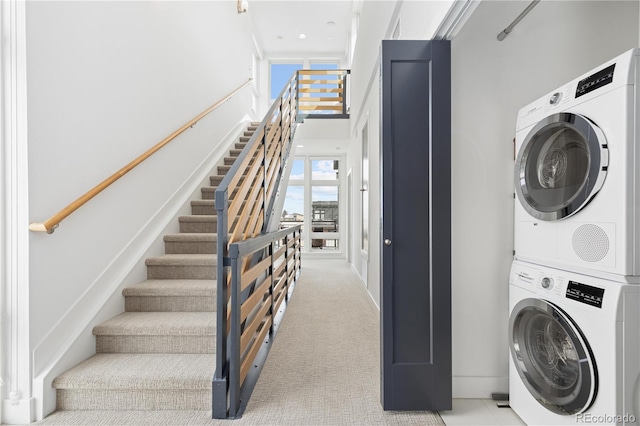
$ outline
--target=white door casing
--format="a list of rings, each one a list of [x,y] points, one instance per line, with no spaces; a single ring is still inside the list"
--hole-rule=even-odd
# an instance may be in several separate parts
[[[25,424],[34,420],[34,399],[32,395],[31,360],[29,318],[29,281],[28,180],[26,60],[26,2],[17,0],[0,1],[0,13],[2,33],[2,42],[0,50],[0,97],[2,101],[0,155],[1,160],[0,175],[0,292],[2,310],[0,334],[2,410],[1,419],[3,424]]]

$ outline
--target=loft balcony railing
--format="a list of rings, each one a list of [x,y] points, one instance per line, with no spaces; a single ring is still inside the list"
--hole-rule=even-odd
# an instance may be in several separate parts
[[[350,74],[350,70],[298,70],[297,75],[298,91],[299,97],[298,101],[299,105],[298,120],[301,121],[307,118],[349,118],[349,113],[347,92],[348,78]]]
[[[290,154],[297,125],[307,118],[348,118],[347,95],[348,70],[300,70],[293,74],[216,190],[215,203],[217,214],[217,280],[216,369],[213,380],[213,418],[237,418],[241,416],[266,357],[276,329],[276,315],[282,315],[282,306],[292,289],[301,267],[301,225],[270,233],[279,219],[273,210],[278,193],[284,194],[284,188],[280,188],[286,163]]]

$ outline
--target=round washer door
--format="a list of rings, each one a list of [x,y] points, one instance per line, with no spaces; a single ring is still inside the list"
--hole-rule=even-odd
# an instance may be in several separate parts
[[[510,349],[513,360],[520,377],[529,391],[537,401],[549,410],[558,414],[571,415],[583,412],[589,408],[595,398],[597,391],[597,368],[590,349],[580,330],[566,313],[552,303],[539,299],[529,298],[521,301],[514,307],[510,319]]]
[[[568,113],[559,113],[547,117],[534,126],[525,139],[518,153],[515,170],[515,189],[521,204],[530,215],[538,219],[548,221],[559,220],[570,216],[586,206],[601,188],[605,180],[608,163],[608,150],[604,133],[590,120],[580,115]]]

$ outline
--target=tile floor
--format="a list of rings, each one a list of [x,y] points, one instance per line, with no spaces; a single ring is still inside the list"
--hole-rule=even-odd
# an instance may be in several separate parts
[[[486,425],[493,426],[515,426],[526,425],[514,412],[511,408],[501,408],[496,405],[496,401],[489,399],[453,399],[453,410],[438,412],[447,426],[473,425],[476,426]]]

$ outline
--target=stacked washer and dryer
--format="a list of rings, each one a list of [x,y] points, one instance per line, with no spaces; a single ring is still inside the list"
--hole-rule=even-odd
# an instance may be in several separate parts
[[[510,406],[528,425],[564,425],[591,424],[640,425],[640,49],[633,49],[600,66],[521,109],[516,124],[515,205],[515,256],[510,275]]]

